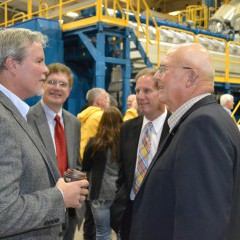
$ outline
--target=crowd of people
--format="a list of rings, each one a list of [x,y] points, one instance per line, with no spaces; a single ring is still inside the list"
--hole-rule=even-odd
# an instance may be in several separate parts
[[[123,117],[116,102],[103,88],[91,88],[86,95],[87,104],[76,117],[62,107],[73,87],[73,74],[68,67],[60,63],[53,63],[46,66],[44,60],[44,49],[48,39],[41,33],[19,28],[0,30],[0,173],[1,177],[0,190],[0,239],[49,240],[73,240],[77,229],[83,224],[83,240],[111,240],[111,230],[114,230],[118,240],[201,240],[205,239],[218,240],[236,240],[240,238],[240,134],[236,125],[230,116],[234,103],[234,97],[229,94],[221,95],[220,104],[213,98],[214,86],[214,69],[209,52],[201,45],[196,43],[180,45],[169,50],[163,59],[159,68],[145,68],[136,75],[135,94],[130,94],[127,100],[128,109]],[[69,182],[64,182],[64,175],[68,168],[86,172],[87,179]],[[23,100],[41,93],[41,99],[35,106],[29,107]]]

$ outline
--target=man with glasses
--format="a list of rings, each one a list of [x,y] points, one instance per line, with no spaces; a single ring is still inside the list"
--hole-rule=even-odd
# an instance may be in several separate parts
[[[68,97],[72,88],[73,82],[73,76],[70,69],[65,65],[58,63],[53,63],[48,66],[49,72],[46,77],[46,79],[42,86],[43,93],[41,101],[31,108],[27,116],[28,121],[42,141],[52,159],[57,166],[62,176],[68,167],[75,169],[80,168],[80,157],[79,153],[80,149],[80,121],[70,113],[62,108],[64,103]],[[80,210],[76,210],[72,208],[68,208],[68,224],[65,225],[64,238],[66,240],[73,240],[77,223],[82,220]],[[66,155],[64,159],[60,159],[58,155],[62,155],[64,154],[58,151],[56,134],[57,128],[56,116],[60,117],[60,123],[63,127],[65,135],[65,141],[61,143],[61,150],[66,146]]]
[[[193,43],[176,47],[168,52],[164,58],[158,71],[154,76],[159,88],[159,100],[167,105],[172,114],[168,121],[170,132],[158,150],[149,167],[134,201],[134,206],[130,240],[153,240],[157,239],[170,240],[201,240],[206,239],[217,240],[221,239],[228,240],[235,240],[240,238],[240,216],[239,212],[240,206],[240,136],[239,131],[227,112],[217,103],[212,95],[214,88],[214,68],[208,51],[199,44]]]

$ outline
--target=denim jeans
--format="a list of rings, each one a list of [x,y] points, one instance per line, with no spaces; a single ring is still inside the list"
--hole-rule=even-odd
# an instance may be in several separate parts
[[[112,205],[112,201],[110,200],[92,200],[90,201],[93,217],[95,222],[96,230],[96,240],[110,240],[111,231],[110,222],[110,206]]]

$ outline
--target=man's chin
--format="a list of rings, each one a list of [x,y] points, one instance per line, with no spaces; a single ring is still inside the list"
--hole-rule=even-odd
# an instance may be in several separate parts
[[[43,89],[38,89],[36,93],[36,96],[42,96],[43,94]]]

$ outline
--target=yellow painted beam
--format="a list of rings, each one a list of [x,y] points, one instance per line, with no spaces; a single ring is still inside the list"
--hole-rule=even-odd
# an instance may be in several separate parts
[[[98,19],[95,15],[94,17],[90,17],[90,18],[83,19],[76,21],[64,24],[61,25],[61,27],[63,31],[67,31],[83,27],[93,24],[97,23],[98,21]]]

